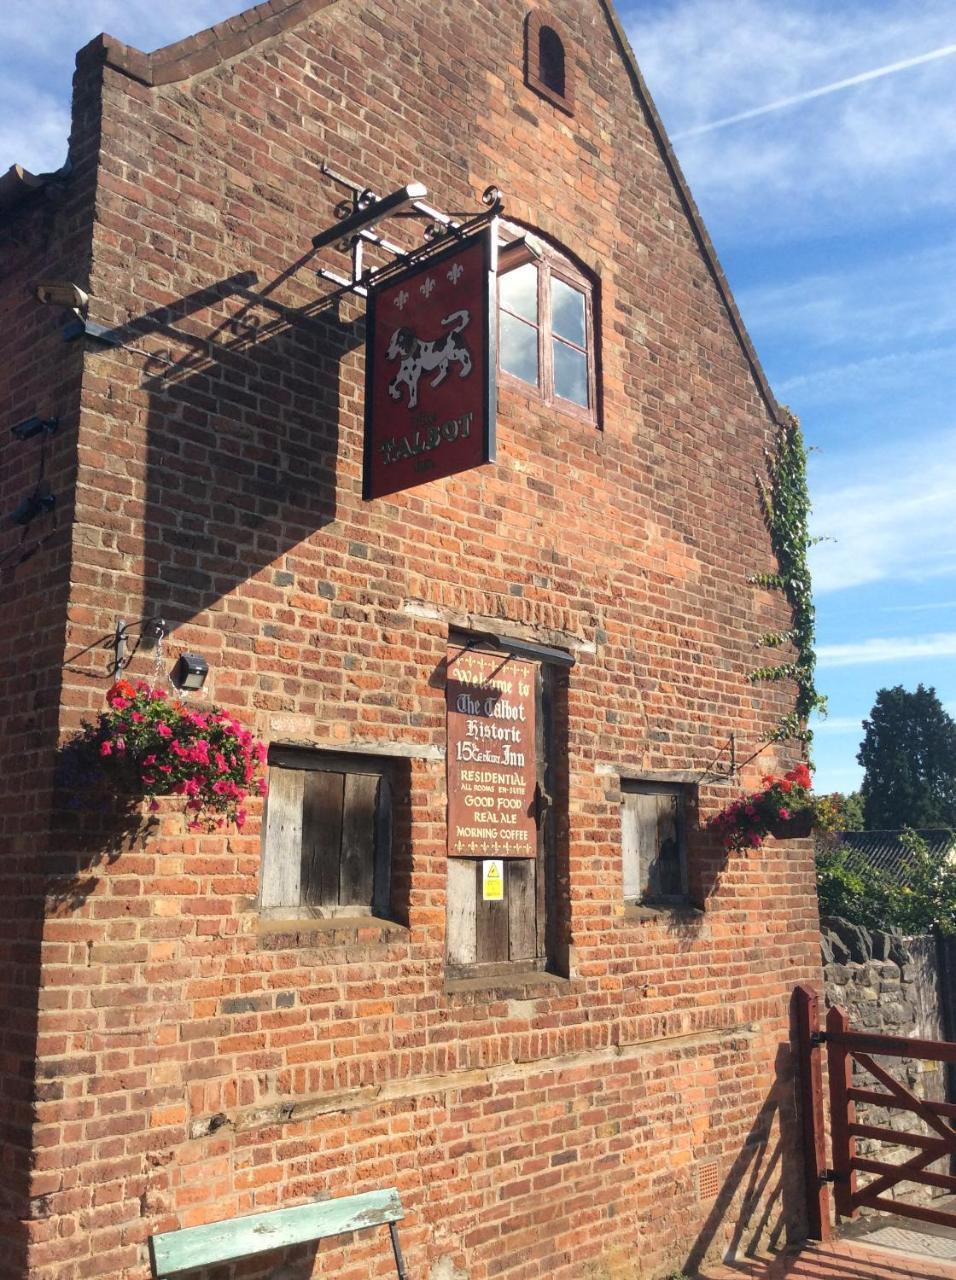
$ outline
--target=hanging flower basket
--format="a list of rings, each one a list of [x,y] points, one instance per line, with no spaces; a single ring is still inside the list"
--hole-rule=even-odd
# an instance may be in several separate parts
[[[767,774],[762,780],[762,790],[739,798],[710,820],[708,828],[719,836],[725,849],[741,851],[761,847],[768,834],[780,839],[804,838],[814,827],[816,799],[811,792],[812,782],[808,766],[801,764],[780,778]]]
[[[811,808],[805,808],[792,813],[786,819],[778,817],[769,822],[768,833],[777,839],[795,839],[808,837],[812,832],[815,821],[815,811]]]
[[[84,791],[93,796],[106,790],[150,799],[150,808],[156,810],[158,796],[183,796],[190,817],[189,830],[214,830],[231,821],[241,831],[246,819],[245,802],[252,791],[264,795],[266,784],[255,777],[267,754],[264,746],[230,714],[215,706],[194,711],[163,690],[119,679],[107,692],[108,711],[101,713],[94,724],[84,722],[82,730],[64,747],[74,779],[81,778]]]

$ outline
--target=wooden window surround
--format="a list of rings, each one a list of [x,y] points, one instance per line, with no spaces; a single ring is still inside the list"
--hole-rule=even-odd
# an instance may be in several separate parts
[[[392,760],[370,756],[274,746],[269,751],[269,783],[263,832],[260,907],[263,913],[325,917],[390,917],[392,820]]]
[[[554,944],[558,913],[555,865],[555,789],[554,700],[564,673],[544,660],[536,664],[536,761],[539,803],[537,853],[534,859],[504,860],[503,900],[484,901],[482,883],[482,862],[481,858],[449,857],[446,944],[446,972],[449,979],[483,979],[493,986],[497,978],[506,981],[531,973],[555,972],[562,967]]]
[[[573,79],[573,68],[568,52],[570,46],[563,25],[547,12],[530,10],[526,22],[525,76],[527,85],[562,111],[570,115],[574,114]]]
[[[503,383],[534,389],[544,402],[596,426],[598,420],[597,341],[593,286],[584,274],[555,250],[532,237],[523,237],[499,250],[498,289],[498,363]]]
[[[685,784],[627,780],[621,782],[622,844],[624,902],[637,906],[686,906],[688,902],[687,819],[691,788]]]

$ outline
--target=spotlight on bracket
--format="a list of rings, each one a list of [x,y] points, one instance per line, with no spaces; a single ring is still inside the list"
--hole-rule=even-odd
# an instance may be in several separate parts
[[[416,201],[425,198],[428,189],[420,183],[413,182],[379,199],[371,198],[367,204],[359,206],[353,214],[312,238],[312,248],[318,249],[348,238],[362,229],[369,229],[383,219],[406,209]]]
[[[89,295],[78,286],[69,281],[63,280],[45,280],[38,283],[35,290],[38,301],[45,305],[51,305],[78,310],[85,308],[89,302]]]
[[[187,653],[182,653],[170,674],[170,678],[175,687],[186,691],[202,689],[208,673],[208,665],[204,658],[198,655]]]
[[[55,417],[47,419],[37,416],[33,416],[11,427],[11,434],[17,439],[23,441],[30,439],[44,431],[51,435],[59,426],[59,419]]]

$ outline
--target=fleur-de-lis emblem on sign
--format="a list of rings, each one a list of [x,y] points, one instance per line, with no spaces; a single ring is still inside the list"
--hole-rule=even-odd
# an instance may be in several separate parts
[[[451,283],[456,285],[461,277],[464,273],[464,268],[460,263],[456,262],[451,267],[447,274],[447,278]]]
[[[396,296],[394,300],[394,304],[400,311],[403,310],[409,299],[408,293],[403,288]]]
[[[436,286],[435,280],[431,276],[428,276],[420,287],[420,291],[425,298],[427,299],[433,291]]]

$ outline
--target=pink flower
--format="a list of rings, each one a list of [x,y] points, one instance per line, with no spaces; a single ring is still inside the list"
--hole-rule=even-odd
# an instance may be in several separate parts
[[[235,822],[237,829],[242,830],[245,824],[247,818],[247,814],[245,810],[239,809],[235,816]]]
[[[108,741],[103,741],[100,746],[100,753],[101,757],[107,757],[113,754],[113,749],[112,744]]]
[[[173,735],[172,731],[166,723],[162,722],[157,723],[156,730],[159,735],[164,738],[171,738]]]
[[[790,811],[785,808],[780,808],[778,812],[778,817],[782,820],[787,820],[790,816]]]
[[[149,807],[149,811],[154,812],[158,811],[159,807],[158,802],[154,799],[150,801]]]
[[[118,710],[125,709],[128,704],[128,700],[121,697],[115,697],[110,700],[109,705]]]
[[[145,756],[143,760],[144,765],[149,765],[154,764],[157,758],[155,754],[150,754]]]
[[[141,775],[143,784],[147,786],[153,785],[157,779],[152,775],[144,774]]]
[[[141,723],[144,721],[144,717],[138,712],[134,711],[131,714],[131,719],[133,723]]]

